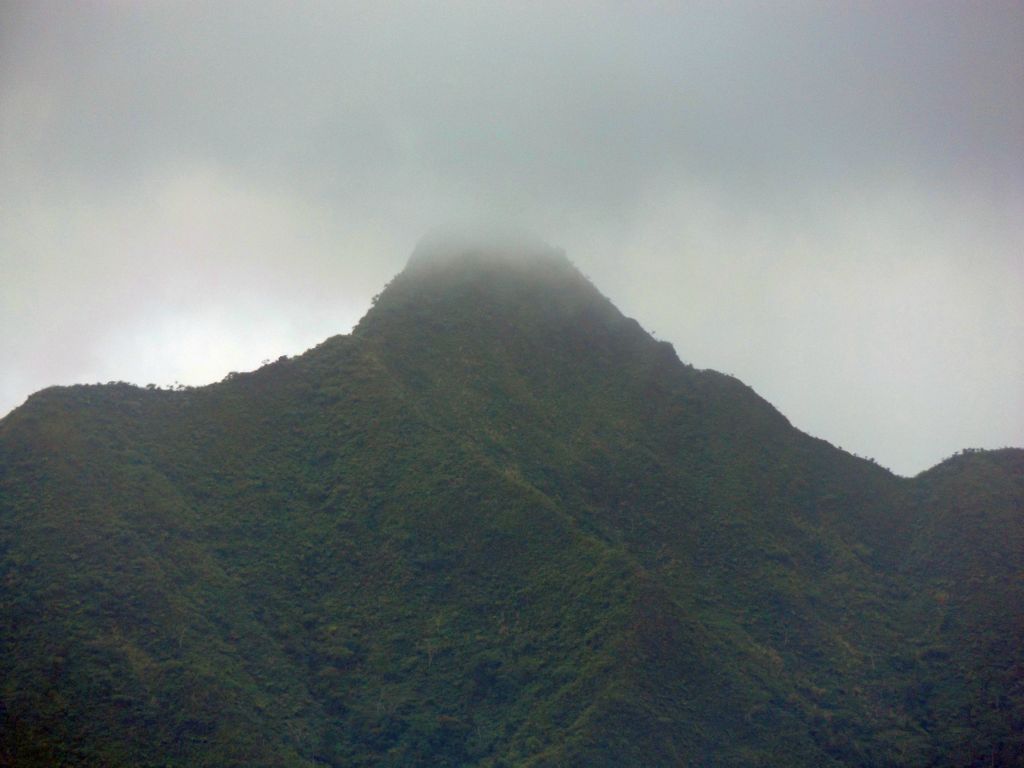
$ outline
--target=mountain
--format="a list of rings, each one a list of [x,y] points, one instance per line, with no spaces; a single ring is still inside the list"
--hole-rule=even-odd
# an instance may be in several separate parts
[[[965,452],[910,480],[797,431],[778,411],[735,378],[691,367],[614,307],[560,254],[533,240],[490,247],[433,237],[421,246],[351,334],[208,387],[170,391],[119,384],[47,388],[0,423],[0,765],[175,766],[1010,766],[1024,760],[1024,450]]]

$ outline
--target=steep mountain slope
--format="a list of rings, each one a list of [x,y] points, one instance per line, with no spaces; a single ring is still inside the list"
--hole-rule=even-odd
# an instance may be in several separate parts
[[[690,367],[619,312],[560,255],[538,244],[488,251],[436,242],[422,246],[352,334],[211,387],[172,392],[115,385],[46,389],[0,423],[0,759],[16,765],[884,765],[1011,764],[1021,759],[1024,451],[959,456],[910,482],[807,436],[736,379]]]

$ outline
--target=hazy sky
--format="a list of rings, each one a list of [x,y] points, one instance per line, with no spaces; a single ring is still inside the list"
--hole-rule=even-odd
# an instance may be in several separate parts
[[[453,220],[496,217],[520,221],[562,249],[622,310],[675,346],[683,361],[735,374],[776,405],[797,427],[909,475],[964,447],[1024,446],[1024,4],[1017,2],[527,3],[15,2],[0,8],[0,415],[49,384],[104,381],[205,383],[349,330],[425,231]]]

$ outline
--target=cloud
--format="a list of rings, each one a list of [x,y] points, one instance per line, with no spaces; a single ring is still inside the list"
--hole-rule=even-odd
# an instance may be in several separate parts
[[[394,244],[375,241],[370,233],[345,231],[326,206],[242,185],[218,169],[202,166],[168,167],[115,194],[36,199],[4,210],[4,252],[10,255],[0,293],[6,318],[5,352],[19,361],[15,378],[4,378],[3,394],[7,402],[45,384],[120,379],[201,384],[221,377],[229,367],[254,367],[262,359],[296,352],[354,324],[381,282],[401,266],[401,258],[374,260],[378,254],[396,250]],[[200,329],[205,326],[210,336],[204,341]]]
[[[1023,340],[1020,292],[1024,182],[1024,64],[1019,54],[1024,12],[1019,4],[753,3],[626,6],[613,3],[306,3],[5,4],[0,21],[0,314],[6,370],[0,381],[0,411],[47,383],[99,378],[158,380],[218,378],[210,361],[222,358],[225,371],[303,348],[350,325],[422,235],[440,223],[475,217],[519,221],[565,249],[622,307],[672,341],[694,364],[731,369],[776,403],[797,425],[909,473],[966,444],[1024,443],[1024,403],[1007,382],[1020,380]]]
[[[674,343],[684,360],[736,374],[783,411],[798,427],[907,473],[918,470],[966,446],[1020,444],[1024,410],[1008,384],[1024,377],[1024,263],[1014,257],[1024,240],[1024,227],[1007,211],[994,212],[967,190],[924,190],[892,178],[879,188],[852,187],[833,199],[804,203],[798,221],[739,208],[702,188],[682,189],[648,209],[650,217],[625,253],[636,268],[621,270],[606,264],[594,277],[598,284],[613,287],[619,306]]]

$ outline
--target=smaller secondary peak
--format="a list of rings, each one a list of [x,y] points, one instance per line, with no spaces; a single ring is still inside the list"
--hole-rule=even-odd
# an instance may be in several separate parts
[[[469,266],[473,264],[488,265],[525,266],[556,262],[566,266],[569,262],[564,252],[551,246],[535,233],[523,228],[507,225],[478,225],[439,228],[430,232],[420,239],[408,261],[406,272],[416,272]]]

